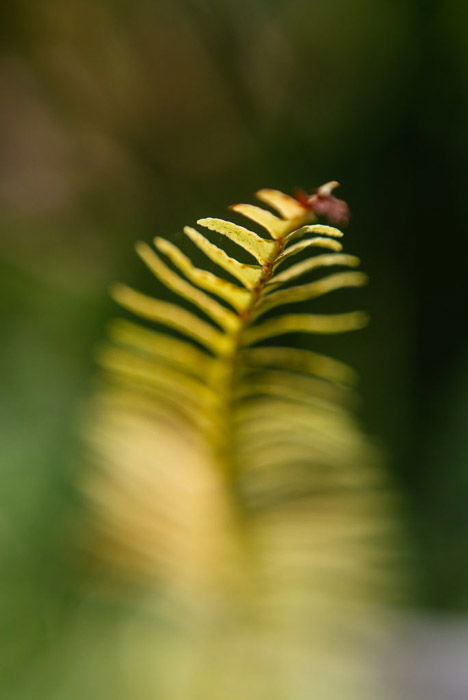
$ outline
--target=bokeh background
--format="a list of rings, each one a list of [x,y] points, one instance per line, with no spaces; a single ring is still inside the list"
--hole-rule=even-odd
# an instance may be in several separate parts
[[[80,656],[82,649],[59,651],[80,600],[76,584],[83,572],[69,548],[68,513],[75,507],[79,446],[75,427],[95,376],[94,351],[114,310],[106,289],[116,278],[138,284],[143,272],[133,253],[133,242],[159,234],[178,240],[182,226],[203,215],[223,216],[228,203],[248,200],[258,187],[310,189],[332,178],[342,181],[340,193],[351,205],[353,216],[347,235],[347,251],[360,254],[372,285],[360,295],[360,305],[371,310],[372,322],[367,330],[340,342],[338,355],[360,369],[363,425],[383,447],[389,467],[407,497],[411,537],[416,551],[415,604],[430,631],[408,632],[410,648],[428,648],[424,662],[436,655],[435,688],[441,677],[450,687],[461,668],[443,671],[467,647],[464,621],[468,606],[468,341],[467,329],[468,177],[468,5],[462,0],[124,0],[15,0],[0,7],[0,307],[1,311],[0,508],[2,674],[0,696],[6,700],[73,697],[57,688],[57,668]],[[118,674],[96,628],[93,652],[80,667],[81,685],[76,697],[120,697]],[[117,613],[100,607],[96,627]],[[457,685],[452,698],[466,697]]]

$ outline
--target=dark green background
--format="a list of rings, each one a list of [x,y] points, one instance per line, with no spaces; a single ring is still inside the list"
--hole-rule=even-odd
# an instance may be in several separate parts
[[[1,469],[0,549],[2,553],[1,640],[5,647],[5,698],[11,699],[20,674],[24,697],[32,697],[28,679],[44,647],[66,631],[68,616],[80,600],[74,591],[80,568],[68,551],[67,517],[77,498],[74,489],[79,460],[74,426],[93,383],[93,350],[114,310],[107,296],[108,283],[116,279],[148,284],[133,252],[133,240],[161,234],[180,241],[181,226],[205,215],[224,215],[227,203],[249,200],[258,187],[309,188],[337,178],[354,214],[347,235],[347,251],[359,254],[372,279],[369,289],[359,293],[358,305],[371,311],[373,324],[363,333],[331,343],[332,352],[357,366],[362,376],[363,416],[366,427],[383,444],[390,466],[408,496],[411,528],[417,551],[417,606],[465,611],[468,605],[468,352],[467,339],[468,139],[468,5],[462,0],[326,0],[136,0],[17,0],[0,8],[0,147]],[[34,697],[53,697],[35,686]]]

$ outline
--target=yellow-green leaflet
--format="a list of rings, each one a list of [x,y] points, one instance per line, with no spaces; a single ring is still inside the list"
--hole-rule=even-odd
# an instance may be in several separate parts
[[[307,284],[294,286],[287,289],[273,292],[260,301],[256,308],[256,318],[271,309],[280,305],[289,304],[296,302],[300,302],[318,297],[333,291],[347,287],[357,287],[362,286],[367,283],[368,279],[366,275],[360,272],[340,272],[328,276],[317,281]]]
[[[355,267],[360,264],[360,260],[355,256],[344,254],[326,254],[322,255],[316,255],[315,257],[307,259],[291,266],[285,271],[272,277],[268,284],[269,288],[276,287],[286,282],[291,281],[304,274],[318,268],[337,265],[343,265],[351,267]]]
[[[304,207],[294,198],[280,191],[266,188],[256,192],[256,198],[267,204],[277,211],[285,220],[294,220],[304,218],[310,218],[310,214],[304,210]]]
[[[315,237],[314,238],[302,240],[292,245],[285,247],[284,252],[279,255],[275,262],[275,267],[276,267],[292,256],[296,255],[309,247],[316,247],[327,248],[336,251],[341,251],[343,247],[341,243],[331,238]]]
[[[343,237],[343,233],[335,227],[325,225],[317,224],[307,224],[296,229],[290,232],[286,239],[289,241],[299,238],[309,233],[313,233],[326,235],[335,238],[339,238]]]
[[[136,291],[122,284],[115,284],[112,290],[112,296],[121,305],[137,315],[150,320],[170,327],[190,337],[204,345],[209,349],[215,351],[222,351],[227,345],[226,339],[222,333],[209,324],[200,319],[192,313],[185,310],[174,304],[160,301]]]
[[[353,385],[356,381],[356,372],[346,364],[319,353],[297,348],[273,346],[274,347],[255,347],[244,350],[243,359],[247,366],[270,367],[277,367],[308,374],[312,374],[328,380],[340,383]]]
[[[198,307],[209,317],[221,326],[230,330],[237,329],[238,325],[237,317],[199,289],[184,280],[164,264],[152,249],[144,243],[139,243],[137,246],[137,251],[140,256],[157,277],[169,288]]]
[[[262,272],[260,266],[244,264],[229,256],[220,248],[212,243],[195,229],[188,227],[184,227],[184,232],[210,259],[236,278],[240,280],[245,287],[250,288],[254,286],[260,278]]]
[[[197,221],[197,223],[217,232],[229,238],[250,253],[261,264],[269,262],[275,250],[275,245],[273,241],[270,241],[259,236],[255,233],[243,227],[224,220],[212,218],[205,218]]]
[[[136,354],[159,360],[171,366],[200,378],[206,379],[213,370],[214,364],[218,361],[214,357],[197,348],[191,343],[181,339],[170,336],[166,333],[160,333],[129,321],[117,318],[109,327],[109,337],[118,345],[134,350]]]
[[[246,344],[252,344],[271,337],[293,333],[308,333],[331,334],[360,329],[367,325],[368,317],[366,313],[361,311],[347,313],[322,315],[312,314],[289,314],[266,321],[247,330],[245,334]]]
[[[236,285],[205,270],[201,270],[193,265],[188,257],[181,252],[177,247],[168,241],[159,237],[154,240],[157,248],[167,256],[185,275],[193,283],[225,300],[238,311],[242,311],[249,303],[250,296],[248,292]]]
[[[270,212],[257,206],[248,204],[238,204],[230,206],[230,209],[242,215],[260,225],[270,234],[272,238],[277,239],[285,235],[290,230],[291,224],[290,222],[279,218]]]

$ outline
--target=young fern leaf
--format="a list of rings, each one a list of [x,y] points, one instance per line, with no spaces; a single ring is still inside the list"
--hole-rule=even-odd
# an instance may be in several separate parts
[[[98,398],[88,434],[102,467],[85,487],[102,523],[93,548],[123,575],[157,585],[160,614],[177,630],[155,644],[157,691],[163,700],[238,699],[364,698],[362,667],[358,662],[363,620],[368,621],[390,579],[392,507],[390,493],[371,449],[349,410],[349,389],[355,382],[355,372],[342,362],[304,348],[288,346],[287,337],[304,333],[333,334],[363,328],[368,316],[361,311],[332,314],[309,313],[301,307],[263,319],[264,315],[282,306],[298,305],[338,290],[365,285],[368,277],[356,270],[360,259],[342,252],[341,230],[316,222],[315,211],[291,196],[265,188],[256,196],[277,213],[247,203],[230,208],[264,229],[264,235],[221,219],[203,218],[197,224],[228,238],[256,260],[249,265],[227,255],[220,246],[191,227],[184,228],[187,237],[219,268],[214,272],[195,267],[187,253],[159,236],[154,244],[167,263],[147,244],[137,244],[138,254],[159,281],[192,306],[194,311],[151,297],[120,284],[113,287],[113,298],[137,318],[157,324],[151,329],[132,321],[118,320],[110,328],[110,344],[99,355],[108,380]],[[346,268],[305,283],[296,283],[299,277],[331,268]],[[177,670],[189,660],[192,671],[185,686]],[[308,257],[279,271],[279,266],[303,251]],[[259,343],[284,335],[280,346]],[[344,663],[353,671],[342,675],[334,671]]]

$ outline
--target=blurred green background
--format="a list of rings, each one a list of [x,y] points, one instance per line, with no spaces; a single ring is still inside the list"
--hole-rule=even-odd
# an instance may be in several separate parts
[[[75,584],[81,573],[68,548],[67,515],[77,498],[74,487],[79,463],[75,426],[95,373],[93,351],[115,309],[107,296],[108,283],[120,279],[138,285],[144,274],[133,253],[133,241],[161,234],[179,241],[182,226],[203,215],[223,216],[229,202],[249,201],[256,188],[309,189],[334,178],[343,182],[339,194],[351,204],[353,216],[347,235],[347,251],[360,255],[372,285],[359,296],[359,307],[371,309],[372,325],[362,333],[339,341],[335,354],[355,365],[361,373],[362,413],[367,430],[383,445],[391,468],[408,497],[411,529],[417,552],[417,606],[464,612],[468,606],[468,340],[467,333],[468,49],[468,6],[464,0],[208,0],[14,0],[0,8],[0,306],[2,314],[0,456],[1,634],[4,674],[0,687],[1,698],[60,698],[38,684],[34,669],[47,644],[56,645],[80,599]],[[96,688],[76,697],[103,697]]]

